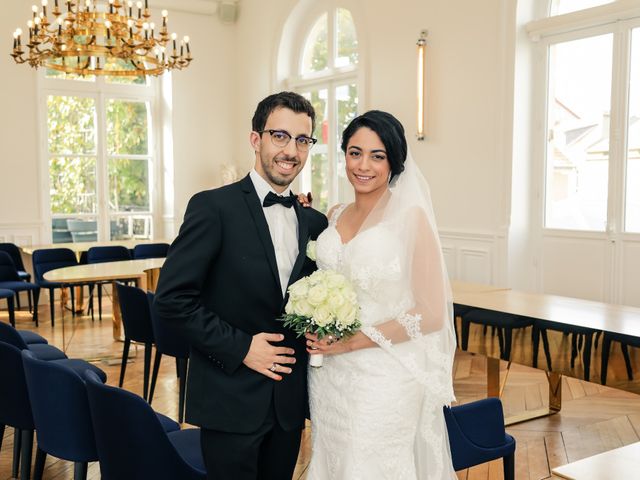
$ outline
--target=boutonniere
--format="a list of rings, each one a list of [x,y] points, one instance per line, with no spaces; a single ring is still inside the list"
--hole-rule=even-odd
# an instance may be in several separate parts
[[[306,249],[306,256],[313,261],[316,261],[316,241],[310,240],[312,241],[308,241]]]

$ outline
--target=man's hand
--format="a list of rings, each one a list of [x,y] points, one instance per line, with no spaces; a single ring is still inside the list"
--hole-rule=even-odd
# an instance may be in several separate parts
[[[248,352],[243,362],[247,367],[274,380],[280,381],[282,378],[281,374],[290,374],[293,370],[285,365],[289,364],[294,364],[297,360],[292,356],[295,352],[292,348],[275,346],[271,344],[281,342],[284,338],[283,334],[262,333],[254,335]]]

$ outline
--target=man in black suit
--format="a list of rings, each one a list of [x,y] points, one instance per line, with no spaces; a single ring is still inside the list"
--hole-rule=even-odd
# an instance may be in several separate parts
[[[301,207],[288,187],[303,167],[315,140],[311,138],[315,125],[315,113],[311,104],[297,93],[283,92],[264,98],[253,116],[250,142],[255,152],[255,168],[247,177],[234,184],[196,194],[190,200],[180,232],[171,247],[161,273],[154,306],[163,320],[174,325],[192,343],[187,390],[186,420],[202,427],[201,442],[209,479],[256,479],[285,480],[291,478],[294,470],[307,408],[307,357],[304,341],[276,320],[283,312],[287,285],[313,272],[315,265],[306,255],[307,241],[315,239],[327,225],[326,217],[313,209]]]

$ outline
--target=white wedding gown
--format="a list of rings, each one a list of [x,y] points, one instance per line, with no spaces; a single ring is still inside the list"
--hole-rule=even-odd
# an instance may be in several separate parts
[[[338,355],[324,357],[323,367],[309,370],[309,388],[312,426],[312,457],[307,480],[401,480],[454,479],[441,401],[435,400],[409,369],[383,348],[370,348]],[[409,266],[403,265],[397,247],[402,244],[392,230],[380,224],[361,232],[344,246],[335,225],[344,207],[340,206],[334,213],[327,228],[318,238],[316,246],[317,265],[321,269],[330,269],[343,274],[352,282],[356,290],[364,329],[400,315],[412,305]],[[406,355],[420,363],[429,364],[428,353],[409,341],[392,346],[400,356]]]

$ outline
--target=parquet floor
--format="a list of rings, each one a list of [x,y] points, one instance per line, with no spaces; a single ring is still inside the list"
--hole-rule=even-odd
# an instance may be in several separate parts
[[[517,439],[516,464],[516,476],[518,480],[555,478],[550,475],[551,468],[640,440],[640,396],[572,378],[563,377],[563,408],[559,414],[508,427],[508,432]],[[65,349],[69,356],[93,359],[108,374],[108,384],[117,385],[120,368],[119,362],[97,359],[120,356],[122,344],[112,340],[110,306],[105,301],[103,322],[93,322],[86,316],[72,318],[69,312],[65,312],[65,327],[63,336],[59,308],[56,313],[56,327],[52,329],[49,322],[48,305],[42,304],[39,310],[41,317],[38,332],[48,338],[50,343]],[[545,404],[548,396],[545,372],[513,364],[503,395],[503,403],[506,415],[528,409],[535,409]],[[485,397],[485,362],[483,356],[457,352],[454,379],[455,390],[459,402],[464,403]],[[174,363],[169,359],[163,359],[153,404],[155,409],[177,419],[178,388]],[[496,461],[458,473],[459,480],[502,479],[502,464]],[[138,348],[138,357],[128,364],[124,387],[140,395],[142,388],[142,348]],[[13,441],[13,430],[7,427],[0,454],[0,480],[10,479]],[[48,457],[44,478],[60,480],[73,479],[73,466],[68,462]],[[304,480],[310,456],[310,426],[304,430],[302,445],[294,480]],[[611,356],[611,367],[614,375],[624,375],[624,368],[619,347],[614,347]],[[18,312],[18,328],[32,329],[31,316],[26,312]],[[568,357],[568,347],[560,339],[554,344],[556,357]],[[471,343],[488,342],[480,328],[473,328],[470,339]],[[100,479],[99,465],[95,462],[89,466],[89,479]],[[514,342],[521,342],[525,348],[530,335],[528,331],[517,333]],[[633,351],[634,371],[640,371],[640,361]],[[5,310],[0,312],[0,321],[9,321]],[[595,351],[592,365],[596,365],[599,352]],[[132,347],[132,355],[136,356],[136,349]],[[576,369],[582,369],[579,360]]]

